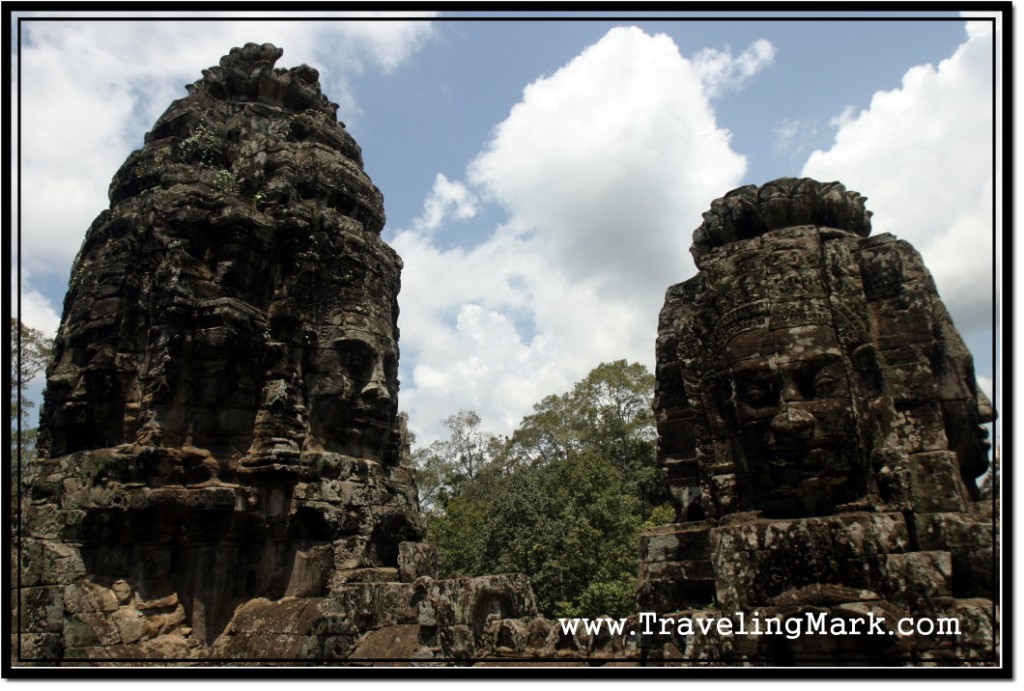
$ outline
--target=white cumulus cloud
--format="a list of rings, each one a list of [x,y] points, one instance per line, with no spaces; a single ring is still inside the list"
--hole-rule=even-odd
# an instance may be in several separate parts
[[[775,122],[772,127],[772,133],[774,137],[772,148],[778,154],[787,154],[791,157],[797,157],[808,148],[808,144],[818,132],[818,124],[816,120],[797,117],[783,118]]]
[[[753,41],[739,56],[734,57],[728,45],[724,49],[706,48],[694,55],[693,64],[703,83],[708,97],[715,98],[726,92],[740,89],[773,61],[776,50],[772,43],[764,39]]]
[[[650,35],[637,28],[615,28],[560,69],[531,83],[480,154],[468,165],[466,184],[480,199],[501,204],[507,220],[474,248],[439,248],[429,233],[415,227],[398,233],[392,243],[405,260],[401,306],[403,361],[409,369],[403,371],[402,405],[422,443],[444,432],[438,421],[460,408],[473,407],[495,432],[509,432],[544,395],[562,392],[602,361],[625,358],[653,367],[657,318],[666,287],[692,275],[691,234],[711,200],[739,184],[747,162],[730,148],[728,132],[717,125],[703,76],[666,35]]]
[[[476,197],[462,182],[449,180],[443,173],[437,173],[434,185],[424,202],[423,213],[413,221],[413,225],[417,230],[429,232],[437,229],[448,218],[463,220],[471,218],[478,212],[478,205]]]
[[[516,226],[535,233],[561,271],[578,281],[588,281],[616,297],[633,290],[665,289],[664,277],[679,274],[682,261],[688,261],[689,231],[709,201],[742,176],[747,161],[729,149],[729,133],[718,127],[698,74],[667,35],[649,36],[636,27],[614,29],[555,74],[531,83],[484,151],[469,167],[470,180],[504,205]]]
[[[26,325],[40,331],[50,338],[55,337],[60,321],[60,316],[48,299],[37,291],[23,286],[20,291],[20,319]],[[13,296],[19,294],[18,273],[12,270],[10,277]],[[11,317],[18,316],[18,301],[12,299],[11,306]],[[23,272],[21,276],[22,285],[28,281],[29,276]]]
[[[992,33],[988,24],[969,21],[966,39],[951,56],[936,66],[923,64],[906,71],[899,89],[876,92],[868,108],[855,115],[849,110],[838,116],[835,142],[828,151],[814,151],[804,166],[802,174],[824,180],[838,180],[867,196],[874,233],[889,232],[912,243],[920,252],[936,280],[940,293],[962,333],[991,328],[993,281],[993,152]]]

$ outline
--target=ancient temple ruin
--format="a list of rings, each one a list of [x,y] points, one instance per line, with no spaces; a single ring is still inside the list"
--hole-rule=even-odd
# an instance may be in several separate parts
[[[846,620],[866,615],[956,616],[965,631],[960,637],[639,635],[639,615],[622,636],[563,633],[556,623],[538,616],[529,581],[520,574],[445,579],[424,533],[403,419],[398,412],[398,306],[401,260],[380,236],[385,220],[381,195],[363,170],[361,154],[309,67],[274,68],[283,51],[269,44],[232,49],[163,114],[113,178],[109,207],[91,225],[75,263],[44,396],[39,457],[23,481],[18,556],[15,664],[206,663],[466,663],[483,661],[595,664],[757,664],[991,662],[998,657],[993,507],[978,498],[974,480],[989,466],[984,428],[994,412],[975,382],[973,365],[916,251],[889,235],[873,236],[862,198],[836,184],[792,179],[737,190],[716,201],[693,237],[699,275],[669,289],[658,332],[656,409],[663,472],[678,508],[677,523],[648,531],[642,538],[637,612],[690,618],[790,618],[824,612]]]
[[[705,637],[666,642],[651,654],[667,658],[770,661],[777,664],[839,662],[897,664],[997,660],[996,547],[992,501],[980,501],[975,481],[988,467],[987,423],[993,420],[992,406],[976,383],[971,356],[956,331],[916,250],[889,234],[873,235],[863,198],[838,184],[785,178],[759,187],[742,187],[713,202],[694,236],[692,251],[700,273],[669,290],[659,323],[655,409],[660,439],[659,457],[678,509],[678,523],[653,530],[642,539],[639,610],[665,612],[709,607],[719,615],[786,619],[816,613],[853,620],[871,612],[890,621],[883,635]],[[896,619],[903,617],[957,617],[963,635],[888,636]]]
[[[398,622],[417,621],[416,606],[400,602],[418,576],[436,574],[436,554],[418,542],[424,532],[402,418],[398,414],[398,305],[401,259],[379,236],[385,220],[381,194],[363,171],[360,149],[336,117],[336,106],[321,93],[316,69],[273,67],[283,51],[269,44],[233,49],[163,114],[113,178],[109,207],[91,225],[75,263],[41,412],[41,460],[33,465],[25,486],[20,553],[19,657],[24,660],[172,658],[289,659],[349,656],[361,634]],[[533,612],[533,594],[515,577],[498,577],[463,589],[474,615]],[[407,657],[405,650],[383,650],[386,657]],[[470,612],[447,623],[466,624]],[[443,617],[444,603],[430,605]]]

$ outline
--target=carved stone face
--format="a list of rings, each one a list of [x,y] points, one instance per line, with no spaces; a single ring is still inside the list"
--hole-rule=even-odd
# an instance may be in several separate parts
[[[319,330],[317,347],[307,379],[311,436],[326,450],[361,457],[379,457],[395,416],[397,404],[396,378],[397,346],[392,338],[368,329],[363,318],[346,318],[345,313],[338,313]]]
[[[971,495],[977,498],[978,488],[975,480],[989,468],[989,453],[992,446],[988,440],[989,432],[983,425],[994,421],[995,416],[992,404],[975,382],[976,392],[975,401],[963,400],[942,401],[944,425],[950,449],[957,453],[962,478]]]
[[[732,389],[732,408],[743,452],[738,464],[757,508],[774,515],[817,514],[858,497],[858,476],[863,482],[862,444],[852,397],[860,395],[854,374],[830,326],[807,326],[781,330],[756,329],[739,334],[728,343],[727,353]]]

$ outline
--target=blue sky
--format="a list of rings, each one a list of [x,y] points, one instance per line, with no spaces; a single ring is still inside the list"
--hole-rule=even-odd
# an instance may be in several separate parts
[[[388,221],[383,236],[403,255],[401,404],[422,442],[442,434],[441,419],[460,409],[475,409],[493,432],[508,433],[544,395],[565,391],[600,362],[626,357],[652,367],[657,316],[666,288],[693,275],[689,237],[712,200],[739,185],[804,175],[841,182],[867,196],[875,233],[892,232],[920,249],[959,328],[973,350],[983,385],[992,393],[993,122],[993,23],[945,13],[815,21],[730,15],[727,21],[684,15],[597,20],[579,12],[571,21],[467,21],[448,15],[368,21],[332,15],[329,21],[185,21],[169,15],[115,22],[61,12],[64,22],[30,18],[21,23],[22,56],[11,58],[15,89],[21,79],[22,307],[26,324],[54,332],[71,265],[89,223],[105,206],[108,180],[162,111],[232,46],[270,40],[285,50],[277,66],[312,65],[364,153],[367,170],[384,195]]]

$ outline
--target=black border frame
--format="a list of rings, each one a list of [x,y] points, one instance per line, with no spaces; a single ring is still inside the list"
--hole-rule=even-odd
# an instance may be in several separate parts
[[[14,658],[23,663],[51,662],[22,660],[10,616],[3,619],[6,654],[3,661],[3,676],[11,678],[318,678],[456,678],[463,679],[526,678],[620,680],[624,678],[679,679],[849,679],[1008,679],[1013,677],[1013,445],[1007,425],[1013,422],[1013,329],[1013,31],[1012,2],[997,0],[978,2],[795,2],[791,0],[762,2],[628,2],[550,3],[534,2],[492,3],[443,1],[424,3],[402,2],[356,2],[344,10],[381,10],[397,13],[436,10],[457,13],[423,20],[444,22],[523,21],[823,21],[959,21],[956,17],[922,16],[918,13],[966,10],[998,13],[1002,40],[994,42],[993,57],[993,209],[997,211],[1002,193],[1002,222],[995,214],[993,234],[1003,238],[993,255],[993,397],[1001,416],[996,428],[999,472],[993,475],[993,495],[998,498],[1002,487],[1007,488],[999,504],[1001,524],[991,526],[1000,549],[993,554],[993,572],[998,574],[995,605],[999,610],[1001,665],[996,667],[712,667],[714,660],[686,660],[701,666],[660,667],[609,667],[605,664],[564,667],[566,659],[518,660],[479,659],[452,661],[456,666],[437,666],[409,660],[371,659],[331,663],[276,659],[243,660],[233,659],[103,660],[100,666],[61,661],[59,666],[13,666]],[[18,108],[16,176],[21,177],[20,59],[22,21],[55,21],[76,19],[114,21],[158,20],[151,13],[171,10],[207,14],[241,9],[236,2],[177,2],[127,3],[107,2],[10,2],[2,8],[4,56],[12,55],[16,19],[19,98],[12,97],[10,68],[4,71],[2,104],[6,115]],[[230,18],[235,21],[315,21],[315,17],[287,16],[290,12],[341,9],[322,2],[245,2],[245,10],[282,11],[282,16]],[[19,202],[15,225],[16,270],[19,288],[16,297],[16,315],[21,317],[21,206]],[[10,535],[13,521],[20,538],[21,518],[8,503],[3,519],[4,535]],[[12,153],[11,127],[4,127],[1,140],[4,161],[11,172]],[[58,16],[63,12],[126,12],[124,16]],[[10,174],[2,176],[3,200],[13,200]],[[5,550],[6,578],[13,576],[12,550]],[[18,12],[46,11],[47,17],[14,17]],[[345,21],[387,21],[388,17],[353,18]],[[180,20],[217,21],[222,17],[204,16]],[[684,16],[690,12],[716,12],[720,16]],[[7,352],[20,363],[20,332],[16,337],[18,353]],[[4,290],[4,305],[11,314],[11,295]],[[497,666],[468,667],[475,662],[492,662]],[[374,662],[388,663],[386,667],[364,666]],[[20,598],[16,615],[20,630]],[[8,444],[12,430],[3,431]],[[186,662],[194,666],[166,666]],[[1001,271],[1001,292],[996,284]],[[18,444],[19,480],[21,448]],[[15,428],[20,438],[20,419]]]

